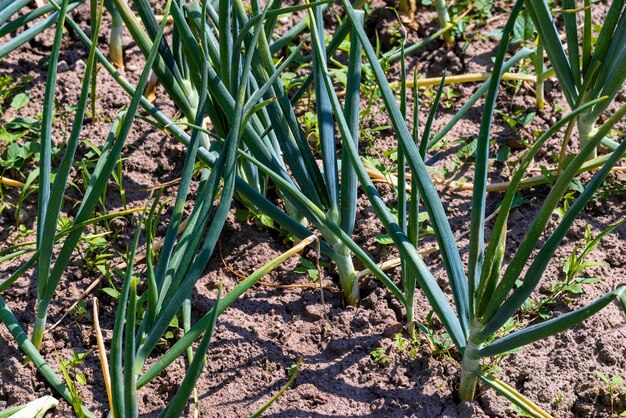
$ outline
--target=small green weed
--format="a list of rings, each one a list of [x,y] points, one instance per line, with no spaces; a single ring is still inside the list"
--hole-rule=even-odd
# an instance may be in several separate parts
[[[411,360],[415,359],[418,353],[418,349],[421,347],[421,343],[417,333],[416,331],[410,338],[406,338],[403,333],[399,333],[395,334],[394,338],[395,342],[395,347],[399,352],[403,354],[407,354]]]
[[[331,264],[324,262],[319,262],[319,268],[318,267],[315,262],[305,258],[301,257],[299,261],[299,266],[293,272],[301,274],[306,274],[311,282],[317,282],[319,278],[319,269],[323,267],[329,267]]]
[[[564,399],[564,394],[560,392],[556,395],[554,402],[555,406],[557,407],[561,405],[563,403]]]
[[[454,105],[455,101],[454,99],[462,97],[461,93],[454,85],[450,85],[444,87],[439,105],[446,109],[450,109]],[[425,108],[429,108],[433,105],[435,98],[437,94],[437,90],[433,88],[424,88],[423,92],[424,96],[422,104]]]
[[[85,359],[89,352],[81,353],[72,352],[72,358],[68,360],[61,360],[57,354],[59,365],[64,377],[64,379],[70,392],[71,398],[71,403],[77,418],[84,418],[84,413],[81,407],[82,405],[82,400],[78,392],[76,384],[85,385],[87,384],[87,379],[83,372],[78,369],[79,366],[83,365]]]
[[[424,323],[417,322],[416,324],[418,328],[424,335],[434,356],[438,356],[454,361],[450,353],[453,346],[452,341],[448,333],[442,333],[438,335],[434,330],[434,325],[433,310],[427,316]]]
[[[81,320],[86,320],[90,319],[90,315],[88,310],[87,309],[87,304],[84,300],[80,300],[82,301],[79,301],[76,307],[72,312]]]
[[[26,91],[26,87],[32,82],[33,78],[29,76],[23,77],[17,81],[9,75],[0,75],[0,116],[5,112],[7,103],[11,98],[10,107],[16,110],[19,110],[27,105],[30,99],[30,92]]]
[[[624,199],[626,196],[626,181],[622,180],[617,176],[609,176],[601,187],[594,196],[594,200],[602,202],[610,199],[614,197],[620,199]]]
[[[380,365],[384,365],[389,363],[390,359],[386,352],[385,348],[380,347],[375,349],[370,352],[371,360],[372,358],[373,363]]]
[[[622,221],[607,228],[595,237],[592,236],[591,227],[587,225],[584,232],[583,243],[574,247],[571,253],[564,262],[562,269],[563,279],[552,282],[550,293],[534,305],[528,300],[525,307],[526,311],[543,319],[548,319],[550,315],[546,308],[565,298],[565,302],[569,296],[583,293],[583,285],[593,284],[599,282],[601,278],[595,277],[589,277],[581,276],[584,271],[588,268],[602,266],[606,263],[594,260],[589,260],[588,257],[593,250],[601,241],[604,237],[613,231],[625,221]]]
[[[619,375],[615,375],[610,378],[605,375],[602,371],[596,369],[595,373],[606,385],[606,390],[609,394],[609,398],[611,411],[611,415],[614,416],[615,412],[614,406],[615,400],[620,394],[626,394],[626,388],[625,381],[624,377]],[[626,410],[620,413],[619,416],[622,417],[626,416]]]
[[[240,208],[235,211],[235,217],[238,221],[245,222],[249,220],[253,221],[257,226],[263,226],[272,229],[276,229],[276,226],[272,218],[266,215],[261,213],[257,213],[252,210],[248,208]]]
[[[530,124],[535,117],[537,112],[527,112],[526,109],[519,109],[510,114],[508,114],[502,111],[498,110],[494,112],[502,117],[503,121],[513,129],[515,130],[527,125]]]

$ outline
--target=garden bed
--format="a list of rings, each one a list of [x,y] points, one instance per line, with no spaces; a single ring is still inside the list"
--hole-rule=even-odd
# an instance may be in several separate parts
[[[296,255],[284,263],[219,316],[205,369],[197,383],[200,417],[247,416],[255,412],[288,382],[290,368],[301,359],[301,368],[292,386],[266,411],[266,416],[296,417],[313,416],[405,416],[428,417],[511,416],[516,413],[508,400],[482,385],[474,402],[459,402],[460,356],[443,333],[441,324],[420,289],[416,290],[416,320],[434,332],[435,344],[420,331],[414,340],[405,333],[404,307],[373,277],[361,282],[362,300],[358,307],[345,306],[333,267],[324,267],[321,280],[313,281],[309,275],[297,272],[300,263]],[[559,417],[613,416],[626,410],[626,389],[614,390],[598,376],[626,376],[626,320],[618,304],[614,303],[573,329],[532,344],[517,353],[504,356],[492,365],[498,376],[541,407]],[[244,206],[237,202],[231,210],[216,250],[193,292],[192,319],[197,320],[213,306],[220,284],[227,290],[291,246],[278,229],[269,228],[258,220],[241,217]],[[72,312],[44,337],[41,353],[54,370],[59,370],[59,359],[70,359],[74,353],[88,353],[76,369],[84,374],[86,383],[77,383],[78,392],[85,405],[99,417],[109,410],[92,324],[92,296],[100,299],[100,322],[107,345],[112,335],[117,303],[105,289],[112,286],[104,280],[86,299],[86,305]],[[141,120],[135,121],[122,154],[124,201],[112,181],[105,199],[106,212],[145,207],[151,187],[178,179],[185,157],[183,145]],[[492,182],[508,180],[512,174],[508,163],[519,158],[537,132],[554,124],[568,105],[551,79],[546,86],[546,109],[536,111],[534,95],[525,84],[503,84],[492,134],[492,156],[500,155],[488,177]],[[449,75],[490,71],[498,43],[490,34],[504,26],[510,5],[504,3],[493,6],[492,15],[469,25],[452,51],[438,39],[405,60],[409,75],[417,65],[419,76],[439,76],[445,67]],[[141,214],[136,213],[112,222],[102,247],[82,246],[63,276],[49,310],[48,323],[51,327],[100,275],[88,262],[96,262],[95,254],[113,254],[105,261],[112,267],[122,262]],[[626,217],[626,176],[616,172],[577,220],[547,270],[533,300],[543,299],[551,293],[552,283],[563,279],[563,262],[584,239],[587,224],[593,236]],[[599,243],[586,259],[600,262],[584,271],[585,277],[599,277],[599,282],[583,285],[581,294],[565,293],[545,309],[551,317],[591,303],[626,280],[626,225],[621,225]],[[41,113],[47,67],[54,31],[50,29],[0,61],[0,73],[25,82],[22,91],[30,91],[30,102],[19,110],[7,107],[0,116],[3,126],[17,117],[34,117]],[[5,327],[0,327],[0,411],[54,392],[25,359]],[[72,122],[72,105],[76,104],[88,51],[70,29],[62,44],[56,95],[55,144],[62,144]],[[483,99],[446,135],[448,142],[425,160],[443,178],[448,173],[472,183],[472,155],[462,150],[478,135]],[[81,137],[100,147],[118,111],[131,99],[103,69],[97,75],[97,117],[88,116]],[[397,148],[397,141],[379,102],[361,102],[370,108],[360,149],[389,167],[393,164],[388,153]],[[140,417],[158,416],[178,387],[187,368],[181,356],[166,372],[137,392]],[[367,199],[360,194],[354,240],[379,263],[397,256],[397,252],[379,237],[384,231]],[[15,210],[5,208],[0,215],[2,247],[35,238],[36,192],[27,197],[18,216],[22,229],[16,228]],[[2,295],[24,328],[31,331],[37,302],[34,273],[31,269]],[[525,201],[510,213],[508,241],[509,250],[518,246],[551,186],[541,186],[520,192]],[[471,192],[454,183],[438,185],[454,234],[463,234],[469,227]],[[480,84],[453,85],[447,91],[432,131],[437,132]],[[372,40],[378,30],[384,45],[393,41],[399,28],[383,4],[373,4],[371,15],[381,17],[365,25]],[[144,58],[130,37],[125,37],[125,76],[135,84],[143,68]],[[409,30],[408,44],[436,31],[435,13],[426,6],[418,6],[418,31]],[[562,139],[562,132],[546,144],[531,168],[552,167]],[[449,292],[441,259],[436,253],[425,258],[441,285]],[[155,105],[171,116],[176,111],[160,87]],[[422,91],[420,120],[425,121],[434,88]],[[71,14],[80,25],[88,25],[89,9],[84,4]],[[3,186],[3,202],[16,205],[21,191]],[[1,267],[2,277],[11,274],[26,258],[4,262]],[[487,214],[495,211],[502,195],[494,192],[487,197]],[[515,320],[523,325],[542,321],[537,315],[520,313]],[[379,184],[382,197],[391,203],[396,195],[388,184]],[[73,415],[70,404],[62,402],[53,414],[59,417]],[[100,41],[106,50],[109,18],[105,15]],[[388,76],[391,82],[401,79],[398,63],[389,68]],[[180,336],[180,328],[174,328],[158,354]],[[3,175],[20,173],[24,182],[33,162]],[[458,240],[462,258],[467,259],[467,236]],[[623,89],[610,109],[614,110],[626,102]],[[73,216],[77,207],[70,201],[65,205],[64,216]],[[594,2],[594,14],[605,15],[608,6]],[[175,198],[176,184],[163,188],[165,197]],[[318,254],[310,248],[301,254],[315,263]],[[81,143],[78,158],[88,158],[89,148]],[[67,189],[70,198],[81,199],[76,187]],[[159,233],[164,234],[168,219],[161,220]],[[558,224],[557,214],[548,226],[551,230]],[[434,246],[434,239],[425,238],[424,246]],[[589,174],[581,175],[583,184],[591,178]],[[615,129],[626,131],[624,120]],[[528,121],[512,127],[512,120]],[[399,269],[390,276],[399,281]]]

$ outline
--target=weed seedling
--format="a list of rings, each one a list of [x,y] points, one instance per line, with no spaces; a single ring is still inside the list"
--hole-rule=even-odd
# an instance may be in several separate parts
[[[110,251],[110,242],[105,238],[109,233],[97,234],[88,233],[83,235],[82,240],[87,246],[86,249],[82,250],[77,246],[77,250],[83,259],[85,268],[89,271],[102,273],[103,270],[106,270],[106,262],[114,256]]]
[[[86,385],[87,381],[85,375],[77,367],[83,364],[85,358],[90,352],[80,353],[72,352],[72,359],[66,360],[61,360],[57,355],[60,367],[71,396],[71,403],[77,418],[84,418],[85,415],[81,407],[82,401],[78,392],[76,384]]]
[[[410,339],[405,337],[403,333],[398,333],[394,336],[396,349],[402,354],[406,353],[412,361],[414,359],[417,357],[418,350],[421,345],[417,332],[415,331]]]
[[[565,261],[562,268],[563,279],[552,282],[549,295],[539,301],[531,311],[543,319],[550,318],[550,313],[545,309],[570,295],[578,295],[583,293],[583,285],[598,283],[601,279],[597,277],[584,277],[580,275],[588,268],[602,266],[606,264],[602,262],[588,259],[589,254],[600,242],[606,235],[610,233],[624,221],[622,221],[606,229],[595,237],[592,236],[590,225],[586,226],[582,244],[576,246]]]
[[[562,404],[564,400],[564,396],[563,393],[559,392],[556,396],[554,402],[555,406],[558,407]]]
[[[86,320],[90,319],[90,315],[87,309],[86,310],[87,305],[85,301],[81,300],[82,301],[79,301],[76,307],[72,312],[81,320]]]
[[[310,282],[317,282],[319,278],[318,267],[314,261],[309,260],[305,258],[300,258],[299,265],[294,271],[295,273],[304,274],[308,275]],[[324,262],[320,262],[320,267],[329,267],[329,264]]]
[[[439,356],[454,361],[450,353],[450,349],[453,347],[453,343],[448,333],[443,333],[439,335],[434,331],[433,316],[433,310],[427,316],[424,324],[416,323],[417,327],[424,335],[434,356]]]
[[[371,358],[373,362],[374,363],[380,365],[384,365],[389,363],[389,357],[386,352],[386,349],[382,347],[374,349],[370,353]]]
[[[616,397],[617,397],[621,394],[626,394],[626,385],[624,384],[625,380],[621,375],[615,375],[610,379],[601,371],[596,369],[596,374],[606,385],[606,390],[609,395],[611,414],[613,417],[615,414],[614,405]],[[626,416],[626,410],[619,414],[619,417]]]

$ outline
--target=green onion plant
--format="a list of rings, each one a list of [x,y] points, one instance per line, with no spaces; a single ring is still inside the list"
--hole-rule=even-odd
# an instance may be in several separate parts
[[[337,155],[331,106],[322,84],[319,60],[314,59],[314,69],[297,92],[289,100],[277,75],[295,55],[291,55],[277,69],[270,58],[273,44],[266,34],[274,32],[267,22],[255,53],[248,95],[259,102],[249,109],[256,111],[246,116],[247,124],[243,133],[242,159],[239,164],[239,177],[249,187],[238,187],[239,197],[256,212],[266,213],[299,238],[309,233],[301,224],[310,223],[318,229],[324,239],[322,250],[335,261],[346,300],[350,305],[359,301],[358,275],[354,268],[353,256],[357,258],[406,304],[413,304],[382,270],[350,238],[354,224],[356,196],[353,163],[344,157],[340,168],[336,161]],[[248,17],[242,4],[222,2],[216,6],[217,11],[208,6],[206,15],[198,14],[197,5],[187,3],[181,7],[174,6],[174,36],[171,45],[162,48],[162,62],[153,68],[171,98],[185,114],[185,109],[198,107],[186,96],[178,92],[176,81],[180,74],[179,84],[197,92],[195,57],[198,41],[194,36],[205,26],[211,55],[209,71],[214,82],[209,84],[210,96],[207,113],[214,132],[206,132],[214,140],[203,148],[207,150],[217,147],[228,129],[233,100],[231,82],[240,74],[235,64],[241,61],[241,39],[248,35],[249,23],[258,19],[259,7],[253,2],[252,7],[257,16]],[[316,149],[307,144],[295,115],[295,104],[313,83],[316,100],[322,171],[315,160]],[[352,34],[344,110],[355,140],[358,136],[358,101],[360,63],[359,38]],[[135,25],[132,11],[119,0],[115,0],[129,31],[143,51],[151,44],[150,35]],[[286,206],[286,214],[263,198],[267,179],[272,179]],[[344,21],[324,50],[324,57],[331,56],[347,34],[354,30]],[[142,6],[137,8],[146,28],[154,18],[151,9]],[[320,22],[325,5],[312,3],[314,12],[307,20]],[[274,16],[296,10],[292,8],[273,9],[271,4],[266,16]],[[272,77],[271,89],[259,93],[258,84]],[[178,133],[177,137],[185,142],[184,137]],[[165,119],[159,115],[161,125]],[[186,40],[179,44],[176,39]]]
[[[28,339],[22,328],[4,300],[0,299],[0,321],[5,324],[19,346],[51,385],[66,399],[71,402],[72,396],[69,390],[38,352],[44,335],[48,308],[61,275],[56,267],[65,266],[86,225],[87,213],[79,211],[74,223],[82,226],[71,231],[66,239],[65,255],[63,249],[58,257],[54,268],[50,271],[55,240],[55,234],[49,231],[55,231],[64,195],[65,187],[76,149],[84,117],[90,86],[90,78],[95,61],[95,46],[91,47],[86,67],[74,122],[64,155],[56,173],[54,183],[50,185],[52,175],[51,158],[52,136],[52,123],[57,63],[63,35],[63,26],[70,6],[68,0],[64,0],[60,5],[54,4],[55,9],[47,8],[45,14],[57,10],[49,16],[14,38],[2,47],[2,55],[8,53],[54,23],[57,23],[48,70],[42,117],[38,197],[38,225],[35,251],[35,255],[0,285],[3,290],[9,288],[11,284],[33,264],[36,264],[37,290],[37,313],[32,338]],[[7,13],[16,13],[24,4],[16,2],[1,10],[7,14],[3,22],[10,17]],[[27,14],[10,22],[24,24],[44,13],[37,15]],[[92,32],[95,40],[99,30],[100,18],[92,24]],[[87,195],[81,208],[94,199]],[[84,407],[83,411],[86,416],[94,416]],[[40,8],[31,13],[43,12]]]
[[[624,0],[613,0],[596,40],[593,35],[592,10],[593,6],[591,0],[584,0],[584,7],[578,8],[575,0],[564,0],[562,11],[566,41],[562,44],[547,0],[528,0],[526,6],[539,34],[540,41],[555,71],[563,93],[571,110],[601,97],[609,97],[579,115],[576,119],[581,149],[589,142],[595,131],[598,119],[609,107],[612,101],[623,86],[626,79],[626,10]],[[604,139],[603,144],[615,149],[616,143]],[[595,149],[589,156],[591,160],[596,157]],[[543,69],[537,66],[537,74],[543,74]],[[579,33],[579,26],[582,26],[582,33]]]
[[[189,359],[189,369],[177,392],[160,416],[180,416],[202,370],[217,316],[264,275],[315,240],[315,236],[308,234],[299,244],[256,271],[223,297],[218,296],[213,308],[192,326],[190,318],[190,300],[193,289],[209,260],[231,207],[237,176],[236,163],[246,108],[251,108],[246,95],[255,44],[263,30],[263,19],[257,19],[252,27],[253,36],[245,40],[245,53],[241,65],[241,76],[233,79],[233,88],[237,92],[230,129],[211,159],[211,169],[203,169],[192,212],[181,235],[177,237],[200,146],[202,129],[194,129],[191,137],[186,137],[188,148],[181,181],[163,246],[159,255],[153,254],[150,245],[156,234],[158,201],[153,204],[146,219],[147,251],[147,277],[143,281],[134,274],[134,261],[141,230],[137,230],[130,252],[119,299],[110,356],[112,410],[115,416],[137,416],[136,390],[147,383],[161,372],[203,335],[198,347]],[[92,39],[87,38],[67,14],[69,0],[64,0],[61,4],[53,3],[59,11],[59,21],[53,46],[45,95],[41,142],[38,230],[34,256],[17,271],[21,274],[32,264],[36,264],[38,291],[37,315],[33,335],[29,340],[7,304],[0,297],[0,321],[6,325],[20,347],[54,388],[69,401],[72,394],[38,352],[44,336],[48,306],[54,297],[56,286],[86,226],[92,222],[88,217],[93,211],[114,169],[140,105],[149,106],[142,94],[159,51],[171,5],[169,0],[165,9],[165,17],[157,30],[146,59],[147,64],[132,95],[129,107],[116,118],[104,145],[82,202],[57,256],[53,257],[53,248],[59,237],[44,231],[54,230],[61,210],[64,190],[72,164],[90,90],[90,76],[97,58],[112,68],[112,64],[97,50],[96,43],[102,12],[101,5],[92,29]],[[66,18],[83,37],[90,49],[77,111],[66,149],[51,186],[52,166],[49,152],[52,135],[52,108],[56,66]],[[143,366],[175,317],[182,312],[186,324],[184,336],[144,374]],[[209,78],[207,37],[200,45],[200,94],[197,100],[198,111],[192,126],[200,125],[205,117]],[[9,289],[19,274],[15,274],[0,285],[3,290]],[[93,416],[84,406],[83,414]]]
[[[496,59],[493,80],[489,86],[477,147],[467,276],[437,192],[425,168],[419,149],[411,136],[371,44],[361,27],[355,27],[380,87],[388,113],[409,167],[415,173],[421,199],[428,213],[439,244],[451,287],[456,309],[455,313],[417,251],[377,192],[364,170],[354,164],[359,180],[375,210],[419,284],[463,357],[459,395],[464,401],[474,398],[477,379],[481,379],[530,413],[537,413],[537,407],[509,386],[482,372],[480,366],[481,359],[510,351],[570,328],[597,312],[615,299],[619,300],[626,312],[626,286],[620,286],[591,304],[566,314],[512,333],[498,339],[495,334],[519,309],[537,286],[562,239],[626,148],[626,141],[622,142],[600,170],[588,184],[540,249],[524,273],[524,268],[538,244],[553,211],[581,166],[614,124],[626,115],[626,106],[622,107],[591,135],[589,143],[574,157],[561,174],[508,265],[502,265],[506,248],[506,225],[517,187],[537,151],[559,129],[606,98],[600,98],[580,106],[544,133],[529,150],[506,193],[486,248],[484,243],[486,192],[490,130],[504,57],[516,17],[522,6],[521,0],[516,4],[506,25]],[[347,150],[352,161],[358,162],[358,151],[354,146],[330,79],[326,76],[325,83],[342,136],[343,150]],[[357,17],[348,1],[343,2],[353,23]],[[323,57],[321,43],[317,41],[315,51],[318,57]],[[516,287],[516,283],[520,278],[522,284]]]
[[[55,231],[62,205],[65,189],[81,131],[91,84],[92,71],[95,61],[95,47],[91,48],[83,80],[80,98],[71,132],[63,158],[51,186],[52,168],[51,163],[52,129],[57,65],[63,34],[63,27],[67,12],[68,0],[62,2],[49,64],[42,117],[42,125],[40,145],[38,204],[37,240],[36,247],[38,253],[37,266],[37,315],[31,339],[36,348],[40,347],[45,330],[48,307],[67,261],[83,230],[75,230],[67,239],[69,251],[58,257],[58,269],[51,269],[54,240],[54,234],[49,231]],[[83,222],[90,213],[79,210],[78,222]],[[94,37],[99,33],[100,18],[92,26]],[[80,208],[89,206],[92,196],[87,196]]]
[[[359,21],[358,13],[346,3],[353,39],[358,39],[363,46],[380,87],[395,130],[406,159],[415,187],[432,223],[442,254],[454,298],[454,308],[449,304],[445,294],[420,256],[415,244],[396,216],[377,193],[360,159],[346,114],[346,101],[343,106],[339,102],[327,74],[327,58],[328,50],[324,50],[317,24],[316,11],[312,10],[309,17],[311,24],[315,49],[315,66],[323,68],[314,70],[313,83],[323,83],[331,109],[323,112],[324,116],[331,112],[340,130],[342,145],[342,168],[350,164],[380,219],[397,246],[404,263],[403,290],[399,289],[383,271],[358,248],[337,222],[327,215],[334,216],[333,205],[325,207],[313,201],[313,187],[305,188],[311,182],[305,177],[297,178],[293,166],[289,165],[289,175],[277,162],[291,157],[289,143],[281,138],[276,149],[285,150],[269,158],[256,148],[257,143],[288,123],[273,123],[270,129],[260,116],[267,114],[267,121],[285,114],[277,107],[284,103],[276,90],[271,91],[276,95],[256,98],[257,102],[250,102],[250,107],[260,109],[248,118],[250,130],[244,129],[242,146],[239,152],[243,160],[252,163],[259,178],[263,175],[272,180],[284,201],[288,212],[279,211],[265,199],[258,185],[266,182],[249,182],[253,169],[240,163],[237,189],[242,200],[255,205],[256,210],[267,213],[297,236],[303,236],[302,221],[306,219],[321,232],[325,242],[324,252],[328,255],[333,256],[337,240],[345,244],[398,298],[407,307],[407,315],[411,319],[412,305],[412,294],[417,284],[421,287],[459,350],[464,354],[461,393],[463,400],[473,396],[477,379],[481,379],[527,409],[535,408],[532,403],[505,384],[480,370],[480,358],[497,354],[489,351],[486,347],[498,347],[498,340],[492,341],[494,335],[501,325],[494,330],[487,328],[503,318],[512,303],[536,287],[541,273],[528,278],[525,286],[515,290],[516,299],[506,299],[521,273],[515,270],[501,272],[502,256],[507,239],[502,226],[499,233],[492,234],[491,241],[496,242],[487,246],[487,257],[480,257],[489,262],[471,266],[472,275],[467,275],[440,199],[424,163],[414,137],[409,131],[377,59],[376,53],[360,26],[353,24]],[[617,297],[623,297],[623,288],[619,288],[602,299],[589,309],[584,308],[568,316],[514,333],[517,339],[502,341],[520,346],[560,331],[581,321]],[[549,198],[536,222],[538,226],[531,230],[524,246],[518,250],[517,260],[527,260],[539,238],[538,233],[547,222],[546,214],[550,214],[583,161],[578,157],[567,170]],[[481,94],[488,90],[490,99],[481,135],[483,158],[477,160],[477,167],[482,167],[482,177],[478,176],[477,185],[486,185],[487,148],[493,105],[497,91],[497,83],[487,81],[482,88]],[[209,90],[214,90],[213,97],[214,102],[232,102],[230,93],[219,74],[224,73],[220,66],[219,53],[211,61],[214,85],[209,85]],[[156,122],[167,129],[183,142],[188,141],[182,133],[164,116],[150,107],[146,107]],[[578,109],[542,136],[533,153],[564,124],[600,101],[596,101]],[[477,187],[474,194],[483,198],[474,200],[475,224],[484,224],[484,188]],[[550,242],[558,243],[580,210],[577,205],[565,220]],[[505,66],[503,62],[508,35],[504,38],[492,79],[497,81]],[[478,243],[482,238],[481,229],[474,227],[472,231],[472,258],[484,251]],[[605,168],[588,187],[588,191],[579,199],[583,206],[606,174]],[[509,203],[503,207],[498,219],[499,224],[505,225],[515,187],[511,187],[506,199]],[[552,257],[554,249],[546,247],[537,268],[545,268],[544,262]],[[603,125],[604,134],[623,115],[623,111]],[[530,54],[533,50],[522,50],[505,65],[513,65],[514,61]],[[322,161],[322,178],[326,180],[332,163]],[[211,152],[201,149],[199,153],[204,161],[211,164]],[[219,134],[211,133],[213,140],[209,148],[218,146],[222,141]],[[185,28],[183,16],[174,19],[174,24]],[[264,80],[268,79],[267,74],[276,75],[272,66],[265,70]],[[118,76],[118,81],[130,92],[133,88]],[[323,104],[325,100],[316,86],[316,99]],[[490,311],[484,312],[484,302],[493,300]],[[427,146],[442,138],[435,135],[432,139],[427,137]],[[219,27],[219,21],[209,13],[213,23],[210,28]],[[220,110],[228,115],[231,111],[228,106],[221,105]],[[212,119],[213,130],[218,125],[223,119]],[[518,183],[524,173],[523,166],[516,177]],[[159,77],[165,88],[169,88],[163,76]],[[249,97],[254,97],[254,88],[250,87]],[[240,27],[244,27],[248,21],[242,18]],[[255,46],[261,48],[264,42],[257,42]],[[342,260],[335,253],[335,262]],[[487,297],[494,294],[498,295],[498,299]],[[217,38],[213,44],[219,49]],[[272,103],[264,103],[274,97]],[[260,127],[251,130],[259,122]],[[533,158],[530,152],[527,162]],[[466,355],[466,346],[471,347]],[[613,159],[608,166],[616,163]],[[185,46],[194,45],[190,41]],[[325,126],[322,120],[319,127]],[[230,62],[238,59],[231,57]],[[348,299],[352,289],[346,295]],[[303,151],[298,148],[295,153]],[[265,12],[271,14],[271,9]]]
[[[179,88],[198,92],[197,64],[198,34],[205,33],[209,54],[210,98],[206,106],[213,132],[206,135],[213,140],[202,147],[210,152],[223,146],[222,139],[231,127],[236,91],[233,85],[241,76],[241,64],[244,55],[243,42],[250,37],[250,27],[261,20],[265,29],[260,35],[252,56],[251,77],[245,94],[251,104],[245,109],[247,122],[243,128],[241,153],[243,157],[238,165],[239,176],[249,187],[239,190],[240,199],[256,212],[266,213],[301,239],[302,225],[309,222],[318,229],[324,240],[323,251],[335,261],[346,300],[351,305],[359,301],[359,288],[352,256],[357,256],[397,293],[401,294],[394,284],[350,238],[354,225],[356,206],[356,183],[351,164],[337,164],[338,149],[335,143],[334,120],[326,92],[322,84],[321,66],[316,58],[313,62],[313,83],[317,106],[320,161],[321,170],[314,154],[318,151],[308,143],[295,116],[295,108],[286,93],[278,76],[290,61],[296,57],[297,50],[276,68],[272,59],[270,45],[266,33],[273,32],[271,17],[305,8],[314,10],[319,22],[324,2],[272,10],[273,2],[262,12],[256,3],[252,3],[253,16],[248,16],[241,1],[228,2],[223,0],[215,11],[209,3],[205,14],[201,13],[196,4],[173,5],[173,21],[181,44],[162,45],[160,60],[152,67],[165,89],[184,114],[189,110],[191,116],[198,105]],[[358,131],[360,77],[360,43],[354,40],[351,44],[345,111],[355,138]],[[119,0],[115,1],[129,31],[143,51],[153,44],[149,34],[135,24],[132,11]],[[273,181],[286,206],[286,211],[279,217],[272,216],[279,208],[263,199],[269,178]],[[143,7],[139,1],[138,12],[148,29],[155,16],[147,4]]]

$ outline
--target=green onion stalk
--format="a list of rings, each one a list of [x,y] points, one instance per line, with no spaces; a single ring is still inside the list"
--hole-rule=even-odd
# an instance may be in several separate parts
[[[592,117],[588,114],[586,115],[581,115],[577,120],[577,124],[579,135],[580,146],[583,148],[589,143],[593,133],[595,129],[595,124]],[[589,156],[590,160],[597,158],[597,149],[594,149]]]
[[[397,154],[398,180],[397,184],[398,208],[398,219],[400,227],[414,248],[418,247],[420,222],[419,205],[420,200],[418,187],[410,187],[410,202],[406,192],[410,184],[417,184],[417,179],[414,172],[410,174],[410,183],[406,172],[407,168],[405,150],[399,143]],[[421,136],[419,132],[419,112],[418,87],[416,82],[412,83],[413,91],[413,129],[412,136],[413,142],[418,148],[420,157],[424,160],[433,123],[438,110],[446,80],[445,71],[442,77]],[[402,282],[406,301],[405,306],[407,318],[407,330],[410,336],[415,334],[415,318],[414,295],[416,287],[416,272],[405,259],[401,257],[400,261]],[[401,48],[401,73],[400,110],[402,118],[406,120],[407,108],[407,79],[404,55],[405,51],[404,44]],[[414,79],[417,73],[417,67],[414,72]]]
[[[333,260],[337,267],[341,289],[347,304],[355,307],[360,301],[360,290],[359,283],[356,279],[357,270],[354,267],[352,251],[342,242],[338,240],[333,247],[335,254]]]
[[[396,190],[398,203],[398,215],[399,225],[405,234],[408,232],[407,217],[407,201],[406,184],[407,180],[406,171],[406,164],[404,150],[398,146],[397,155],[398,186]],[[407,108],[407,77],[404,50],[405,52],[404,43],[401,44],[401,72],[400,107],[403,118],[406,118]],[[407,321],[407,328],[410,335],[413,335],[414,329],[414,316],[413,297],[407,297],[406,309]],[[410,280],[413,276],[407,267],[407,264],[401,260],[401,277],[403,289],[405,293],[412,287]],[[412,214],[419,208],[418,203],[419,199],[411,199],[412,204],[410,208]],[[414,84],[414,103],[415,115],[418,115],[419,111],[417,102],[416,88]],[[417,123],[414,123],[414,138],[418,130]],[[414,121],[419,120],[414,117]]]
[[[470,336],[467,341],[463,355],[461,370],[461,379],[459,389],[459,399],[466,401],[474,399],[477,381],[477,377],[480,370],[480,366],[481,358],[478,354],[484,343],[473,341],[471,335],[475,335],[481,328],[479,323],[475,323],[470,329]]]
[[[40,183],[38,197],[38,220],[36,248],[40,255],[37,264],[37,312],[31,341],[36,349],[40,347],[44,336],[47,317],[47,307],[51,299],[49,276],[52,257],[52,248],[54,240],[54,234],[49,232],[56,229],[48,227],[54,221],[55,227],[62,200],[62,196],[64,185],[59,180],[63,179],[63,173],[56,182],[55,186],[51,188],[52,154],[52,128],[57,66],[63,34],[63,28],[68,6],[68,0],[64,0],[61,5],[49,63],[46,87],[44,95],[44,108],[42,114],[42,126],[40,138]],[[87,83],[83,83],[83,93],[82,98],[86,100],[88,87]],[[73,135],[80,131],[80,126],[75,124],[72,131]],[[72,140],[65,155],[72,154]],[[85,74],[85,79],[89,78],[90,74]],[[67,159],[64,165],[67,170]],[[47,229],[46,222],[50,222]],[[78,114],[77,118],[82,123]]]
[[[445,0],[435,0],[435,6],[440,26],[442,29],[448,27],[450,24],[450,19],[447,5]],[[447,48],[450,49],[454,48],[455,44],[455,40],[451,30],[448,30],[442,34],[445,43]]]
[[[109,44],[109,58],[116,67],[123,70],[125,68],[124,61],[122,39],[123,41],[123,33],[124,23],[117,9],[111,0],[105,0],[105,4],[111,16],[111,22]]]

